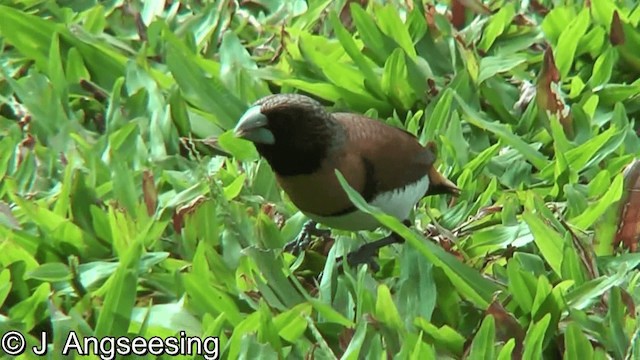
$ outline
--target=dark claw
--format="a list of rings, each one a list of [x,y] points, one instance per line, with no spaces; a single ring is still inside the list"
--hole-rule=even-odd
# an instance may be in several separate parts
[[[331,231],[327,229],[319,229],[316,227],[317,223],[312,220],[308,220],[304,225],[302,230],[298,236],[292,241],[284,245],[284,251],[292,253],[293,255],[297,255],[301,252],[309,248],[310,244],[311,244],[312,236],[325,238],[330,236]]]
[[[385,246],[396,243],[404,243],[404,240],[399,234],[393,233],[388,236],[379,240],[369,243],[363,245],[357,249],[351,252],[346,255],[347,261],[347,266],[354,267],[361,264],[368,264],[371,269],[375,272],[379,271],[379,266],[375,260],[380,249]],[[336,259],[338,265],[342,270],[342,266],[343,257],[341,256]],[[410,221],[405,221],[403,222],[406,226],[410,226]]]
[[[404,241],[399,235],[392,233],[391,235],[376,241],[362,245],[362,246],[346,255],[348,266],[353,267],[362,264],[369,264],[369,265],[375,273],[379,268],[379,267],[375,260],[378,255],[379,250],[383,247],[395,243],[400,243]],[[343,261],[342,256],[336,260],[339,261]]]

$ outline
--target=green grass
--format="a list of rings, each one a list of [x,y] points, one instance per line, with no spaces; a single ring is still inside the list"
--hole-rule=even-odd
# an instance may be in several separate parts
[[[221,358],[316,358],[623,359],[640,357],[640,332],[635,307],[640,301],[637,242],[640,235],[639,164],[634,162],[640,151],[636,122],[640,117],[640,6],[634,1],[532,1],[527,9],[511,1],[393,2],[389,4],[310,0],[237,2],[221,1],[0,1],[0,335],[15,330],[25,334],[29,345],[38,345],[41,332],[47,331],[51,358],[59,358],[70,330],[81,336],[130,336],[219,336]],[[432,197],[420,202],[412,229],[367,204],[348,188],[353,203],[407,239],[406,244],[382,249],[377,274],[363,267],[338,273],[335,259],[364,242],[384,235],[384,229],[371,233],[333,232],[333,247],[318,245],[298,258],[281,252],[282,246],[295,237],[306,220],[277,188],[273,174],[250,143],[232,137],[231,130],[248,105],[266,94],[298,91],[315,97],[333,109],[364,113],[415,133],[423,144],[434,140],[438,149],[438,168],[463,190],[460,198]]]

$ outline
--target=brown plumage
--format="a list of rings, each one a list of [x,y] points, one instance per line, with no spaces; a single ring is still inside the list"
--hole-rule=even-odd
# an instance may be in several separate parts
[[[421,198],[428,195],[447,193],[457,194],[458,188],[434,168],[436,157],[431,148],[422,146],[412,134],[359,114],[345,113],[329,113],[316,101],[306,96],[291,94],[279,94],[265,97],[254,104],[240,120],[235,130],[237,135],[253,141],[258,151],[269,163],[276,174],[277,181],[295,205],[304,213],[312,219],[332,227],[350,230],[371,229],[379,226],[373,218],[360,212],[353,206],[338,181],[334,171],[338,169],[345,177],[349,184],[368,201],[402,220],[407,218],[410,211]]]
[[[431,151],[418,143],[413,136],[406,132],[360,115],[345,113],[336,113],[331,120],[338,124],[345,135],[338,138],[321,163],[318,169],[311,174],[288,176],[281,176],[276,172],[278,182],[300,210],[326,216],[344,213],[354,207],[342,189],[334,173],[335,168],[343,174],[350,185],[368,201],[372,200],[375,195],[396,189],[417,181],[425,175],[433,165],[435,157]],[[308,191],[311,187],[316,191]]]

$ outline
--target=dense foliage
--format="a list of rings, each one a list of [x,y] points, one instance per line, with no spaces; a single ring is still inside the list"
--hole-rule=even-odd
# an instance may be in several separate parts
[[[640,116],[640,6],[634,1],[397,1],[389,3],[317,0],[227,1],[82,1],[0,0],[0,334],[19,329],[36,345],[41,331],[50,333],[52,353],[60,349],[69,330],[83,336],[174,336],[181,330],[197,336],[219,336],[224,358],[513,358],[621,359],[640,356],[635,304],[640,302],[637,244],[640,166],[626,168],[640,151],[634,123]],[[420,202],[412,229],[368,206],[351,190],[352,201],[406,238],[407,243],[381,250],[378,273],[363,267],[338,272],[335,259],[364,241],[384,236],[384,229],[373,233],[333,232],[333,238],[297,257],[281,251],[283,244],[297,236],[305,219],[278,190],[272,173],[250,143],[234,138],[230,130],[250,103],[271,92],[308,93],[334,109],[366,113],[438,144],[438,168],[463,190],[460,198],[432,197]]]

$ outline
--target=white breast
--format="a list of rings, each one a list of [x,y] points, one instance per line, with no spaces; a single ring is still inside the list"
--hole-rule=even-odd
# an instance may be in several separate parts
[[[398,190],[382,193],[377,196],[371,201],[371,205],[376,206],[386,213],[395,217],[400,220],[404,220],[408,218],[410,212],[418,201],[424,196],[429,186],[429,178],[426,176],[416,182]],[[332,228],[351,231],[368,230],[373,230],[380,226],[379,222],[371,216],[358,210],[345,215],[334,217],[326,217],[305,213],[306,216],[317,222]]]

